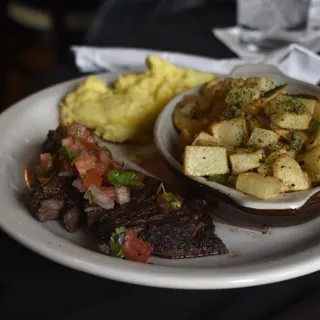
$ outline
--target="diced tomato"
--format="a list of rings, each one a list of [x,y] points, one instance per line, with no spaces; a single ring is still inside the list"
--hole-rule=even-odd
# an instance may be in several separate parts
[[[40,166],[42,170],[46,171],[52,168],[53,164],[53,159],[50,153],[42,153],[44,154],[40,154]]]
[[[81,138],[81,143],[86,147],[88,151],[92,151],[97,150],[99,149],[97,145],[94,142],[90,142],[86,140],[82,140]]]
[[[97,172],[100,176],[104,176],[108,168],[108,164],[101,162],[96,162],[95,167],[95,168]]]
[[[109,163],[109,162],[111,159],[110,154],[106,152],[102,151],[100,151],[97,156],[98,156],[98,157],[101,161],[105,163]]]
[[[116,192],[115,187],[109,187],[103,186],[100,188],[103,193],[111,200],[115,201],[117,197],[117,196]]]
[[[91,133],[89,129],[88,129],[84,126],[80,124],[75,122],[68,128],[68,135],[74,137],[74,138],[76,137],[82,140],[88,140],[88,139],[91,135]]]
[[[147,261],[151,254],[152,250],[152,249],[151,245],[136,236],[135,232],[132,230],[128,230],[121,246],[121,248],[126,258],[132,261],[144,262],[148,262]]]
[[[65,137],[67,138],[63,138],[61,141],[61,145],[64,147],[70,147],[72,145],[73,141],[72,137]]]
[[[85,152],[83,152],[76,158],[75,162],[75,166],[79,173],[81,177],[84,177],[87,171],[94,168],[95,167],[96,157],[92,155]]]
[[[113,160],[107,152],[102,152],[104,151],[100,152],[99,151],[98,157],[103,163],[107,164],[108,168],[108,170],[113,170],[115,169],[120,170],[121,168],[120,164],[119,164]]]
[[[98,174],[96,169],[92,169],[88,171],[87,171],[85,175],[83,180],[83,184],[84,188],[88,189],[90,185],[95,185],[93,186],[100,187],[102,184],[103,178]]]
[[[77,170],[74,166],[71,165],[71,161],[69,160],[64,160],[63,162],[64,170],[72,174],[73,175],[77,175],[78,171]]]

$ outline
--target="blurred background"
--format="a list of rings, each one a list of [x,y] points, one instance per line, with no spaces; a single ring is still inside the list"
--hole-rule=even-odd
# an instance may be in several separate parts
[[[0,44],[2,50],[0,64],[0,111],[26,96],[41,76],[48,74],[60,65],[71,59],[70,46],[82,44],[95,45],[98,36],[107,39],[119,36],[135,24],[139,24],[142,20],[151,19],[185,10],[189,10],[213,2],[233,2],[233,0],[107,0],[93,0],[89,1],[79,0],[74,2],[57,0],[1,0],[1,19],[2,25],[0,39]],[[106,39],[103,43],[109,43]]]
[[[101,1],[97,0],[86,1],[80,0],[71,3],[71,1],[51,1],[31,0],[7,1],[1,0],[1,18],[2,24],[0,41],[2,50],[1,58],[0,89],[1,109],[6,106],[10,105],[26,95],[38,77],[51,71],[59,64],[63,63],[67,59],[69,54],[68,47],[72,44],[81,44],[85,34],[89,28],[93,18]]]

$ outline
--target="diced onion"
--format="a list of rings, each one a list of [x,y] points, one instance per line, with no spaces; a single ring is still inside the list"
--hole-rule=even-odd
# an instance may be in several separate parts
[[[114,208],[115,202],[108,197],[105,193],[103,193],[100,189],[93,185],[92,185],[87,189],[91,191],[94,201],[96,204],[105,209],[109,209]],[[88,199],[88,197],[87,192],[84,197],[86,198],[84,199]]]
[[[123,187],[117,188],[115,188],[116,196],[116,202],[121,205],[126,203],[130,201],[130,192],[128,188],[129,187],[124,186]]]
[[[81,181],[77,179],[73,181],[72,185],[80,191],[78,192],[85,192],[86,190],[83,185]]]

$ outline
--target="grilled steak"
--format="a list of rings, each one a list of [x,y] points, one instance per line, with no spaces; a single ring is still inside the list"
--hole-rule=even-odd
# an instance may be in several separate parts
[[[156,199],[151,195],[155,195],[159,182],[149,178],[145,183],[146,187],[140,191],[141,195],[124,205],[116,207],[113,209],[105,210],[98,227],[98,234],[100,241],[100,249],[107,253],[107,244],[112,231],[119,226],[123,226],[129,229],[134,229],[139,236],[152,245],[153,249],[153,255],[168,258],[181,258],[205,256],[226,253],[227,249],[221,240],[215,235],[213,222],[210,214],[206,209],[206,201],[193,197],[185,196],[182,210],[175,212],[169,212],[163,209],[157,204]]]
[[[54,137],[55,135],[55,131],[51,130],[50,129],[47,135],[46,140],[43,142],[42,147],[42,153],[49,153],[54,154],[58,151],[59,147],[59,144],[55,141]]]
[[[58,220],[61,216],[64,227],[70,232],[74,232],[80,225],[83,220],[83,207],[81,194],[72,186],[73,178],[67,177],[61,177],[56,174],[54,174],[49,177],[48,182],[35,184],[30,191],[28,199],[28,206],[30,211],[36,218],[42,222],[50,220]]]
[[[68,192],[65,206],[61,213],[61,219],[62,223],[66,229],[67,231],[71,232],[71,233],[76,231],[85,222],[83,206],[83,198],[79,192],[73,186],[69,186],[68,188],[69,192]]]
[[[46,183],[38,183],[33,186],[29,194],[28,202],[29,208],[31,212],[36,218],[42,222],[49,220],[56,220],[59,216],[65,205],[66,201],[66,195],[68,191],[67,183],[66,178],[56,175],[52,175]]]

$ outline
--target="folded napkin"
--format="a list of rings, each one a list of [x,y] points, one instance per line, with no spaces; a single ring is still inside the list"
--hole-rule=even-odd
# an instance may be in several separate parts
[[[102,48],[75,46],[71,48],[74,53],[76,65],[81,71],[90,73],[109,72],[119,72],[141,70],[145,69],[145,61],[147,54],[154,54],[164,59],[181,67],[193,68],[201,71],[205,71],[220,75],[227,75],[237,66],[249,63],[263,63],[275,65],[284,73],[289,76],[312,84],[317,84],[320,80],[320,57],[308,49],[296,44],[292,44],[285,48],[273,52],[267,56],[263,57],[246,57],[242,59],[214,59],[193,55],[179,53],[141,49],[109,48]]]

